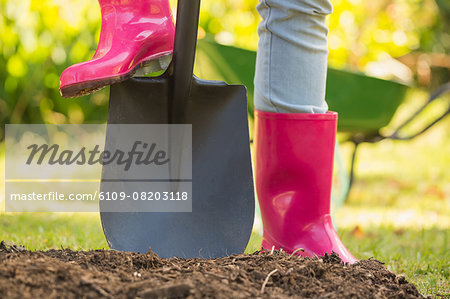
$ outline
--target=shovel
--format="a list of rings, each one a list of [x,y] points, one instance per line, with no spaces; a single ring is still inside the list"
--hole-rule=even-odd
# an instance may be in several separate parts
[[[108,126],[116,124],[192,124],[192,212],[108,212],[104,202],[100,201],[100,212],[103,229],[109,245],[112,249],[145,253],[150,249],[161,257],[204,258],[220,257],[244,252],[251,233],[254,216],[254,193],[249,140],[246,89],[240,85],[228,85],[223,82],[202,80],[193,76],[193,69],[197,35],[200,0],[178,0],[177,21],[173,60],[171,65],[165,73],[158,77],[136,77],[119,84],[111,86],[110,95]],[[181,149],[172,146],[170,150],[170,164],[167,192],[178,190],[180,182],[169,178],[176,178],[180,170],[179,162]],[[102,176],[101,191],[108,191],[112,184],[106,184],[107,178],[115,175],[105,167]],[[114,130],[107,129],[106,140],[113,138]],[[113,189],[120,189],[125,182],[118,182]],[[173,137],[178,134],[170,131],[168,134]]]

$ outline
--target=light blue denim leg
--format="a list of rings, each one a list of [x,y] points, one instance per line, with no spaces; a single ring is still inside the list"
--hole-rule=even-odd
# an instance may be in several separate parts
[[[327,36],[328,30],[325,24],[325,17],[332,12],[332,6],[329,0],[261,0],[257,8],[263,19],[258,28],[259,38],[256,67],[254,100],[256,109],[269,112],[294,113],[325,113],[328,108],[325,98],[325,90],[328,52],[327,43]]]

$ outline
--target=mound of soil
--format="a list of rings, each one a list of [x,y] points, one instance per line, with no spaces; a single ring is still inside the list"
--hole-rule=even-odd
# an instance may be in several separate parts
[[[336,254],[316,258],[307,258],[278,251],[268,252],[259,252],[249,255],[233,255],[225,258],[209,259],[163,259],[150,252],[143,254],[105,250],[82,252],[73,251],[68,249],[30,252],[21,247],[0,242],[0,298],[110,298],[231,298],[386,298],[423,298],[414,285],[384,268],[381,262],[374,260],[363,260],[353,265],[344,265]]]

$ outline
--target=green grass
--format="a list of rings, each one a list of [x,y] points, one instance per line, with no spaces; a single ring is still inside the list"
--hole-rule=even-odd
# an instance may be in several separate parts
[[[77,250],[86,250],[93,249],[108,248],[101,226],[99,215],[95,213],[8,213],[0,216],[0,240],[5,240],[23,245],[30,250],[60,249],[62,247]]]
[[[355,256],[360,259],[373,257],[384,262],[389,269],[404,276],[416,285],[422,294],[450,296],[449,273],[450,265],[449,234],[450,222],[450,135],[450,118],[447,118],[443,123],[420,138],[407,142],[395,142],[387,140],[376,144],[362,145],[358,156],[357,177],[347,203],[336,214],[336,221],[339,227],[339,234],[346,245]],[[98,214],[92,213],[75,214],[23,213],[19,214],[1,213],[0,207],[0,240],[6,240],[21,244],[32,250],[66,247],[78,250],[108,248],[103,235]],[[397,123],[409,113],[417,103],[410,103],[402,106],[397,118]],[[247,249],[248,252],[258,249],[261,237],[254,233]],[[352,146],[345,143],[342,147],[344,158],[348,159]],[[4,158],[0,162],[0,169],[3,174]],[[426,117],[434,113],[432,108]],[[4,186],[2,181],[0,187],[3,191]]]

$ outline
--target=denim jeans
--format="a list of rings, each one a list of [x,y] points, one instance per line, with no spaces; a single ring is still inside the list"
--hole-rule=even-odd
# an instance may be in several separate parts
[[[325,24],[325,17],[332,12],[332,6],[329,0],[260,0],[257,10],[263,19],[258,28],[259,39],[256,65],[254,102],[256,109],[269,112],[292,113],[325,113],[328,108],[325,98],[325,90],[328,52],[327,43],[327,36],[328,30]]]

